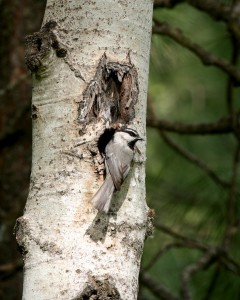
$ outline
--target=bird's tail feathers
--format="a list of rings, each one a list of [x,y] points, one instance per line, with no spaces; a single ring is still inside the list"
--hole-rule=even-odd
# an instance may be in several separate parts
[[[115,187],[110,174],[108,174],[104,182],[100,188],[97,192],[92,199],[92,201],[94,205],[94,207],[100,211],[108,212],[110,207],[113,193],[115,189]]]

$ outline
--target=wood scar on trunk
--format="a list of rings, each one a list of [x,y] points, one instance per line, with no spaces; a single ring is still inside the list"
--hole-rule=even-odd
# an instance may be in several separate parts
[[[109,61],[105,53],[101,59],[98,66],[93,80],[88,85],[83,93],[83,99],[80,103],[79,110],[79,119],[80,123],[86,125],[89,123],[94,123],[100,119],[103,119],[107,125],[114,127],[118,127],[119,124],[126,125],[135,118],[135,111],[134,107],[138,100],[138,94],[139,92],[137,71],[135,67],[132,63],[122,63]]]

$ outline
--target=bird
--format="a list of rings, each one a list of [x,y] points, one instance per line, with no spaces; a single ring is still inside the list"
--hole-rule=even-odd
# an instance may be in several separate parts
[[[108,213],[110,208],[113,195],[114,191],[119,191],[121,187],[131,168],[131,164],[133,159],[134,153],[134,147],[137,141],[143,140],[139,135],[137,131],[133,129],[129,128],[119,129],[114,132],[111,138],[108,142],[103,152],[104,162],[105,160],[106,175],[105,179],[102,185],[93,197],[92,200],[93,205],[98,211]]]

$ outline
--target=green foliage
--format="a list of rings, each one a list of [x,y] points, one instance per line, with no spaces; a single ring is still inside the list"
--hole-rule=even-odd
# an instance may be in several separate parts
[[[164,225],[186,237],[196,239],[210,246],[221,246],[226,227],[227,201],[229,194],[229,189],[216,184],[205,172],[178,154],[165,143],[156,129],[148,128],[147,166],[147,201],[150,208],[154,208],[156,213],[155,221]],[[158,35],[153,35],[152,42],[149,87],[149,93],[157,119],[167,119],[172,122],[177,121],[196,124],[204,122],[214,122],[228,114],[226,102],[226,91],[228,76],[223,72],[215,67],[205,66],[193,53],[179,45],[170,38]],[[208,51],[226,60],[230,60],[232,50],[230,36],[224,23],[215,21],[206,14],[183,3],[170,10],[162,9],[154,11],[154,17],[162,22],[166,21],[172,26],[180,28],[186,36]],[[201,160],[223,180],[230,182],[232,175],[232,169],[235,149],[237,144],[235,137],[229,134],[200,136],[169,134],[174,141],[192,153]],[[190,289],[193,299],[214,300],[238,299],[240,290],[240,277],[218,264],[212,264],[192,276],[190,282]],[[152,276],[167,287],[174,294],[179,295],[181,284],[180,280],[183,270],[202,256],[202,252],[196,249],[174,248],[164,253],[148,271]],[[156,229],[154,238],[146,240],[145,253],[143,259],[143,270],[157,252],[165,245],[177,240],[161,232]],[[239,249],[240,243],[240,237],[237,232],[232,241],[229,253],[236,261],[240,261]],[[235,212],[239,217],[239,190],[235,198]],[[147,291],[146,299],[158,299]],[[235,92],[235,98],[239,91],[236,87]],[[235,108],[240,106],[235,103]]]

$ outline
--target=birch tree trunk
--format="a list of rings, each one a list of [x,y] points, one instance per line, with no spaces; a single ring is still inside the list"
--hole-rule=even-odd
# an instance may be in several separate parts
[[[152,0],[108,0],[82,1],[48,0],[42,30],[26,38],[26,62],[33,75],[32,115],[33,123],[33,148],[30,190],[23,216],[16,221],[16,237],[24,258],[24,300],[43,299],[96,299],[127,299],[137,299],[139,267],[149,218],[145,198],[145,146],[142,144],[135,156],[132,170],[124,183],[120,192],[115,193],[110,214],[101,213],[92,207],[91,199],[102,183],[104,166],[100,162],[99,148],[107,133],[106,129],[126,126],[136,129],[143,138],[145,134],[146,103],[152,12]]]

